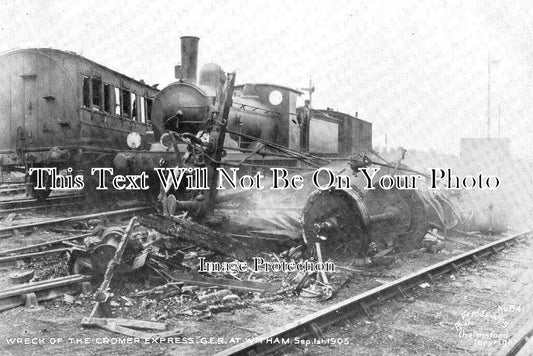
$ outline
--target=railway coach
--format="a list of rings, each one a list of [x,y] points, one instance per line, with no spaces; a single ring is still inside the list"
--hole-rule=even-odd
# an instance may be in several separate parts
[[[0,55],[0,168],[4,171],[14,171],[27,172],[30,167],[55,167],[59,169],[72,167],[76,170],[85,170],[96,166],[111,166],[115,153],[128,148],[126,138],[132,131],[144,138],[152,133],[151,116],[152,99],[159,90],[74,53],[53,49],[34,48],[11,51]],[[33,190],[35,198],[46,198],[50,190]],[[27,177],[28,183],[34,183],[34,177]],[[139,141],[146,143],[149,139]]]

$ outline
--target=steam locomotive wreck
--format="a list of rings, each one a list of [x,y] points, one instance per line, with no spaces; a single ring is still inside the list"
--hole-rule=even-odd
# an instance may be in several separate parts
[[[181,37],[181,65],[175,68],[176,81],[160,90],[71,53],[48,49],[19,50],[0,56],[0,79],[10,84],[0,88],[0,112],[6,129],[0,131],[0,165],[4,172],[24,172],[29,195],[42,202],[58,187],[82,191],[94,202],[103,196],[98,193],[112,191],[144,192],[142,212],[125,226],[110,226],[103,218],[86,225],[91,231],[76,243],[69,242],[68,272],[96,277],[101,283],[95,295],[96,304],[85,326],[99,326],[130,335],[136,334],[94,321],[97,313],[110,316],[111,282],[119,275],[127,278],[156,276],[162,284],[147,291],[172,296],[185,292],[187,286],[216,286],[224,290],[200,295],[197,299],[241,302],[237,292],[261,294],[261,298],[278,297],[284,293],[307,294],[329,299],[346,281],[328,277],[338,263],[346,270],[391,261],[387,258],[419,249],[428,236],[439,239],[453,229],[469,229],[500,233],[506,225],[494,217],[475,222],[461,211],[461,197],[446,189],[440,190],[427,174],[404,165],[405,151],[395,160],[386,159],[372,149],[372,123],[330,109],[318,110],[306,105],[296,107],[301,91],[278,85],[258,83],[236,84],[236,73],[225,73],[219,65],[209,62],[197,74],[198,37]],[[245,273],[280,272],[295,273],[290,282],[274,283],[244,277]],[[391,185],[371,185],[371,181],[391,181]],[[483,182],[490,187],[498,184],[489,177]]]
[[[134,132],[127,135],[130,149],[115,151],[111,167],[101,169],[111,173],[116,172],[132,177],[142,174],[155,186],[160,214],[141,217],[140,224],[181,241],[188,241],[220,254],[244,261],[264,251],[282,252],[287,250],[320,262],[371,258],[382,251],[404,252],[416,249],[431,229],[440,230],[444,235],[460,223],[461,215],[456,205],[443,191],[414,189],[405,186],[365,188],[366,167],[375,166],[372,178],[397,177],[401,172],[415,174],[421,178],[426,175],[397,162],[387,162],[371,149],[371,124],[354,117],[330,110],[296,109],[297,90],[266,84],[248,84],[235,86],[235,73],[226,74],[218,65],[211,63],[203,66],[197,79],[198,37],[183,37],[181,66],[176,68],[177,81],[160,90],[152,100],[150,122],[154,131],[144,136]],[[81,260],[89,258],[93,263],[84,264],[101,274],[113,258],[121,235],[114,232],[102,236],[101,241],[92,241],[86,253],[77,255]],[[144,262],[151,254],[138,247],[130,252],[138,257],[129,261],[131,270],[141,255]],[[348,163],[351,174],[334,174],[335,162]],[[260,179],[272,178],[272,186],[278,188],[279,192],[268,191],[268,198]],[[175,246],[164,254],[184,257]],[[278,210],[271,218],[266,217],[265,208]],[[294,189],[279,189],[280,176],[286,188],[292,183]],[[309,180],[311,176],[315,186],[302,184],[304,177]],[[100,174],[98,188],[106,185]],[[227,182],[232,189],[225,189],[223,182]],[[489,229],[496,228],[493,220]]]

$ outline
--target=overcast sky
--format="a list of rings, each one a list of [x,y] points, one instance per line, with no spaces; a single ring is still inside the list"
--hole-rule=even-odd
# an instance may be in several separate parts
[[[3,1],[0,16],[0,51],[31,47],[49,47],[73,51],[132,77],[162,86],[173,81],[174,66],[179,60],[179,36],[194,35],[200,37],[200,66],[211,61],[219,63],[227,71],[237,71],[237,82],[269,82],[295,87],[306,86],[311,76],[316,89],[313,99],[314,108],[331,107],[373,122],[375,145],[383,147],[387,133],[389,147],[402,146],[407,148],[458,153],[460,137],[485,137],[487,133],[487,65],[489,52],[493,61],[491,71],[491,103],[492,135],[497,137],[499,121],[501,137],[511,137],[513,153],[533,155],[533,127],[533,3],[529,1],[284,1],[99,1],[95,2],[67,1]]]

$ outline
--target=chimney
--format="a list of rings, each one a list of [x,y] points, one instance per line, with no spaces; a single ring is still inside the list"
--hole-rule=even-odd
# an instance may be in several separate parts
[[[191,83],[196,84],[197,78],[197,70],[198,50],[198,46],[199,38],[192,36],[184,36],[180,38],[181,40],[181,66],[180,70],[181,74],[181,80]]]

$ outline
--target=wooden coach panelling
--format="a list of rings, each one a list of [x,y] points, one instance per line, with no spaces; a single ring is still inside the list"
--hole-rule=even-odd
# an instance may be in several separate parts
[[[50,49],[26,49],[9,52],[0,56],[0,153],[13,152],[18,148],[33,151],[47,152],[53,146],[64,147],[91,146],[95,149],[127,149],[126,136],[134,130],[144,136],[151,128],[148,118],[148,100],[156,94],[157,90],[149,86],[73,53]],[[126,115],[115,99],[115,87],[119,91],[118,96],[122,98],[122,91],[128,90],[136,104],[137,116]],[[83,76],[88,77],[92,85],[93,77],[102,82],[100,87],[94,86],[95,93],[100,97],[100,106],[92,105],[92,87],[89,92],[89,100],[91,104],[87,108],[84,104]],[[104,108],[104,91],[108,96],[107,104]],[[4,162],[0,164],[12,164],[3,157]],[[108,88],[104,90],[104,82]]]

